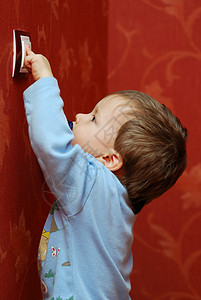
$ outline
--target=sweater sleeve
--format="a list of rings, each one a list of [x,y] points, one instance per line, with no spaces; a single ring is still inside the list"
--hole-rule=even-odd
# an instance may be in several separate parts
[[[60,92],[56,78],[51,77],[46,77],[37,81],[28,88],[23,94],[30,140],[31,145],[40,165],[47,183],[50,189],[55,196],[60,207],[67,216],[71,216],[77,213],[82,209],[95,182],[97,172],[96,167],[89,155],[86,154],[79,145],[72,146],[71,142],[74,136],[68,125],[66,117],[63,111],[63,102],[60,96]]]

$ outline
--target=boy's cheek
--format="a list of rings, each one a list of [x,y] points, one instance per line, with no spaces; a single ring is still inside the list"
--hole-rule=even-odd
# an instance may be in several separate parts
[[[79,128],[79,126],[73,128],[74,139],[72,141],[72,145],[78,144],[78,146],[79,144],[84,151],[84,152],[88,153],[94,156],[95,157],[102,155],[105,150],[106,150],[105,147],[103,140],[102,142],[103,137],[101,133],[101,136],[98,136],[97,132],[86,128]]]

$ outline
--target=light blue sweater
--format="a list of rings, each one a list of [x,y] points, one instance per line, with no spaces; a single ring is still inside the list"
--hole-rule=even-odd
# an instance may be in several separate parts
[[[71,142],[74,137],[69,127],[63,111],[63,104],[56,79],[52,77],[39,79],[24,92],[24,101],[29,130],[30,141],[46,180],[49,187],[56,198],[55,202],[46,221],[40,242],[38,262],[44,299],[81,300],[129,300],[130,282],[129,278],[132,268],[132,258],[131,247],[133,239],[133,227],[135,216],[129,206],[127,191],[114,174],[92,156],[84,152],[79,145],[72,146]]]

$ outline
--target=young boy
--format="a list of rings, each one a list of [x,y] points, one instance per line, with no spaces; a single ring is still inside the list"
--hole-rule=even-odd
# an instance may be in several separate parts
[[[177,118],[163,105],[143,93],[132,91],[123,91],[112,94],[101,100],[90,114],[78,114],[71,130],[62,109],[63,105],[57,82],[53,76],[47,59],[40,55],[35,54],[27,47],[27,55],[25,59],[25,65],[32,73],[35,83],[28,88],[24,93],[25,106],[31,144],[40,164],[47,182],[56,199],[45,224],[40,242],[38,259],[43,295],[43,299],[82,300],[124,300],[129,299],[130,283],[129,278],[132,268],[132,258],[131,247],[133,239],[132,229],[137,214],[143,206],[166,191],[173,185],[184,170],[186,165],[186,143],[187,133]]]

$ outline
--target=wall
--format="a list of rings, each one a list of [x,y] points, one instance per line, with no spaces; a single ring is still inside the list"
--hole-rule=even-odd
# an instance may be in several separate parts
[[[107,1],[103,0],[71,0],[67,1],[51,0],[26,0],[22,1],[2,0],[0,10],[0,93],[0,164],[1,180],[0,197],[1,201],[0,220],[0,299],[18,300],[29,299],[40,299],[40,288],[37,273],[36,259],[38,245],[43,225],[52,200],[47,188],[35,157],[30,147],[27,132],[27,124],[25,118],[22,97],[22,93],[31,82],[31,78],[13,80],[11,76],[12,70],[12,30],[17,29],[30,31],[32,43],[34,52],[40,52],[47,56],[51,62],[54,74],[58,79],[65,105],[65,111],[69,118],[74,118],[75,112],[91,110],[95,103],[106,94],[107,86],[106,82],[107,62],[106,56],[107,44]]]
[[[200,37],[201,19],[201,1],[181,0],[174,1],[170,0],[127,0],[123,1],[109,0],[109,21],[108,38],[109,42],[108,65],[108,86],[109,92],[125,89],[134,89],[144,91],[170,107],[188,129],[189,133],[188,144],[188,167],[184,174],[173,189],[143,209],[135,224],[134,261],[134,267],[132,277],[132,298],[138,300],[168,300],[201,299],[200,271],[201,267],[201,242],[200,238],[201,218],[201,144],[200,140],[201,126],[200,120],[201,116],[200,93],[201,79],[201,41]]]

